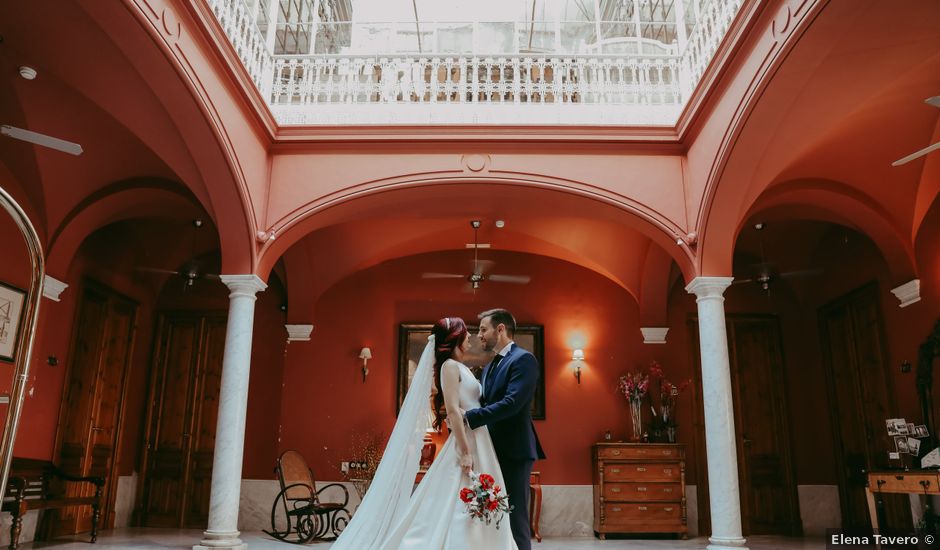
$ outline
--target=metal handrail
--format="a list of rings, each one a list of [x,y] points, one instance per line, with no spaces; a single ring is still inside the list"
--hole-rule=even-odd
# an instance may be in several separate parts
[[[11,463],[16,433],[21,414],[35,334],[44,279],[44,259],[41,242],[33,225],[21,207],[4,189],[0,186],[0,206],[9,213],[24,237],[30,255],[31,267],[31,280],[23,312],[25,316],[17,337],[14,377],[3,433],[0,439],[0,502],[5,495]]]

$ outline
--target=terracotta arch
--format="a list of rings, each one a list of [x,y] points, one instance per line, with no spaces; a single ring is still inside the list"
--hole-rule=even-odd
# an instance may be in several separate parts
[[[735,238],[747,221],[760,212],[773,211],[790,219],[814,219],[834,222],[854,228],[868,236],[875,244],[884,257],[889,267],[893,282],[900,284],[916,277],[917,269],[913,245],[903,232],[892,224],[883,208],[873,200],[856,189],[840,183],[824,180],[799,180],[775,186],[763,193],[739,223],[735,233]]]
[[[116,221],[142,217],[165,217],[206,216],[203,210],[188,191],[177,184],[159,180],[143,180],[116,183],[97,192],[75,207],[64,219],[62,223],[54,232],[47,248],[47,270],[54,274],[64,274],[82,242],[94,231]]]
[[[686,232],[675,223],[648,207],[616,193],[587,184],[532,174],[504,174],[482,178],[469,178],[440,174],[431,174],[418,178],[391,178],[365,183],[319,199],[301,207],[272,225],[276,238],[266,243],[260,252],[257,273],[263,277],[267,275],[278,258],[295,243],[317,229],[336,224],[370,210],[377,212],[391,208],[406,207],[408,198],[451,189],[455,186],[474,186],[485,185],[559,193],[582,200],[577,207],[584,209],[586,204],[597,210],[590,217],[602,214],[639,232],[667,251],[679,266],[687,280],[694,278],[694,258],[689,248],[676,246],[676,237]]]

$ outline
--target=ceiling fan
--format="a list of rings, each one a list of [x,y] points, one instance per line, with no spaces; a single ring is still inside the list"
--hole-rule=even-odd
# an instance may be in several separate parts
[[[184,278],[183,290],[185,291],[193,286],[196,280],[200,279],[213,280],[220,280],[220,275],[203,271],[200,266],[196,261],[189,261],[178,270],[173,270],[161,268],[147,267],[136,267],[135,270],[148,273],[152,273],[172,275],[176,275]]]
[[[891,166],[899,166],[907,163],[940,148],[940,142],[938,142],[893,162]],[[937,95],[924,100],[926,103],[935,107],[940,108],[940,95]]]
[[[80,144],[64,140],[43,134],[4,124],[0,126],[0,134],[11,138],[20,140],[46,147],[77,156],[83,154],[83,149]]]
[[[795,279],[822,275],[824,271],[820,268],[785,271],[778,271],[771,263],[767,262],[764,253],[763,240],[760,236],[758,240],[761,262],[753,266],[756,267],[755,275],[747,278],[735,278],[731,285],[751,283],[756,283],[760,285],[761,289],[769,295],[772,282],[783,279]],[[756,223],[753,228],[758,231],[762,231],[767,225],[763,223]]]
[[[474,231],[474,243],[466,247],[473,248],[474,252],[472,272],[468,275],[445,273],[440,273],[428,272],[422,273],[422,278],[427,279],[465,279],[469,282],[468,289],[474,291],[480,288],[481,283],[485,281],[500,282],[518,284],[526,284],[530,282],[531,278],[525,275],[515,275],[487,274],[483,272],[494,262],[479,260],[477,251],[481,248],[489,248],[488,244],[481,244],[478,240],[478,230],[481,226],[481,220],[472,220],[470,223]]]

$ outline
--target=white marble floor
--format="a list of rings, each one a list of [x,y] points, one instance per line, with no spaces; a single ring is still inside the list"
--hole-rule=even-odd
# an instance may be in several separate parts
[[[35,549],[46,548],[60,550],[132,550],[189,549],[200,539],[202,532],[197,530],[150,529],[134,528],[102,532],[95,546],[88,545],[86,535],[57,539],[52,541],[21,544],[21,549]],[[594,538],[544,538],[542,543],[533,543],[533,550],[583,550],[588,549],[629,550],[650,549],[705,549],[708,539],[700,537],[688,540],[611,540],[601,541]],[[798,538],[755,536],[748,539],[748,547],[753,550],[790,550],[823,549],[825,545],[823,538]],[[303,548],[299,546],[277,541],[260,532],[248,532],[241,535],[251,550],[283,550]],[[320,543],[307,546],[313,550],[328,550],[329,543]]]

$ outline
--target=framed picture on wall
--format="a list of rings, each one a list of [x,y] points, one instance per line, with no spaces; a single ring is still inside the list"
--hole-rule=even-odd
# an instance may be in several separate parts
[[[4,283],[0,282],[0,360],[13,362],[15,358],[17,341],[21,324],[22,313],[26,295],[25,291]]]
[[[399,325],[399,358],[396,413],[400,408],[412,379],[422,352],[427,344],[427,340],[431,333],[432,323],[411,323]],[[513,341],[521,347],[533,353],[538,362],[540,370],[538,383],[532,405],[532,417],[536,420],[544,420],[546,415],[544,350],[543,329],[542,325],[518,325]],[[485,366],[491,361],[494,354],[483,350],[482,343],[476,336],[478,329],[478,325],[472,325],[467,327],[471,335],[471,347],[464,362],[479,379]]]

